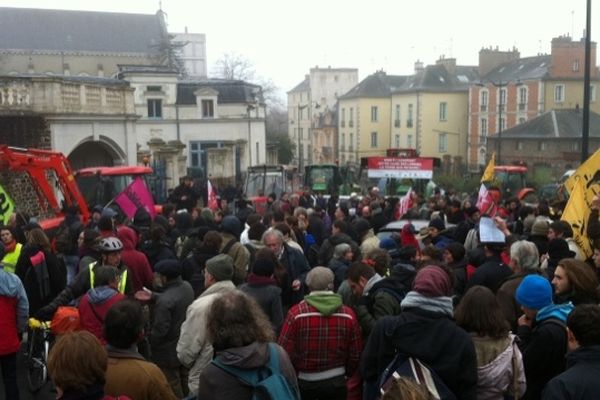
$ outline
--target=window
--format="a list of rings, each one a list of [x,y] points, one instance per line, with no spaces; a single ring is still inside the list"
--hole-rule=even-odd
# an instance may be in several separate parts
[[[147,101],[148,113],[148,118],[162,118],[162,100],[160,99],[148,99]]]
[[[590,85],[590,102],[595,102],[596,100],[596,86],[594,85]]]
[[[346,112],[345,108],[342,108],[341,113],[341,124],[340,122],[341,127],[345,127],[346,113]]]
[[[162,87],[160,86],[147,86],[147,91],[150,92],[160,92],[162,89]]]
[[[299,137],[301,140],[304,139],[303,134],[303,128],[298,128],[298,133]]]
[[[525,87],[521,87],[519,88],[518,97],[518,107],[519,111],[522,111],[526,110],[527,98],[527,88]]]
[[[341,133],[341,140],[340,147],[341,151],[345,151],[345,133]]]
[[[447,152],[447,134],[445,133],[440,133],[438,139],[439,141],[438,146],[438,150],[440,153],[444,153]]]
[[[400,127],[400,112],[401,110],[400,105],[396,105],[395,110],[395,114],[394,127]]]
[[[410,128],[413,126],[413,105],[409,103],[408,108],[407,127]]]
[[[516,149],[519,150],[523,150],[523,142],[521,141],[517,141],[516,144]]]
[[[411,134],[407,135],[407,146],[408,148],[412,148],[413,146],[413,136],[414,135]]]
[[[565,98],[565,92],[564,85],[562,84],[556,84],[554,88],[554,101],[558,103],[564,102]]]
[[[504,111],[505,110],[506,102],[506,88],[501,88],[499,89],[498,108],[498,112]]]
[[[488,122],[487,118],[481,118],[480,123],[480,135],[486,137],[487,137],[488,133]]]
[[[503,117],[499,119],[499,131],[502,131],[506,129],[506,120],[504,116]]]
[[[376,106],[372,106],[371,109],[371,121],[373,122],[377,122],[378,120],[378,107]]]
[[[445,102],[441,102],[439,105],[439,121],[446,121],[447,119],[447,103]]]
[[[575,72],[579,71],[579,60],[574,60],[572,64],[572,71]]]
[[[485,112],[487,111],[488,103],[488,91],[486,90],[482,90],[480,94],[480,111]]]
[[[349,110],[349,127],[353,127],[353,116],[354,114],[353,112],[354,110],[352,106]]]
[[[377,139],[377,132],[372,132],[371,135],[371,148],[376,148],[378,146]]]
[[[212,100],[203,100],[201,101],[202,113],[202,117],[205,118],[210,118],[214,117],[214,101]]]
[[[353,133],[349,133],[349,140],[348,147],[349,151],[353,151]]]
[[[543,141],[541,143],[540,141],[538,145],[538,149],[539,151],[543,151],[547,150],[547,143]]]
[[[400,148],[401,147],[400,142],[400,135],[395,135],[395,146],[396,148]]]

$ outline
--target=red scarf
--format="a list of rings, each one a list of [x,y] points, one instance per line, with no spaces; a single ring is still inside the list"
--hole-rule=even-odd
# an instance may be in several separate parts
[[[9,244],[5,244],[4,247],[5,252],[7,253],[11,253],[15,250],[17,243],[15,239],[13,239]]]
[[[250,273],[247,278],[247,280],[248,284],[257,285],[273,285],[277,286],[277,283],[275,279],[271,276],[269,277],[257,275],[253,273]]]

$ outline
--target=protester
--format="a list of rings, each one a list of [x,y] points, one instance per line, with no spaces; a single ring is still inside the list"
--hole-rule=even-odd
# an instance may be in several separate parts
[[[200,244],[192,249],[192,255],[183,260],[182,265],[182,278],[191,284],[194,292],[194,298],[198,297],[205,289],[204,278],[204,272],[206,261],[220,254],[220,250],[222,242],[222,236],[216,231],[210,231],[206,232],[202,231],[199,234]]]
[[[402,302],[402,312],[397,316],[384,317],[375,324],[363,353],[361,364],[361,373],[365,381],[365,400],[376,399],[378,379],[398,352],[421,360],[434,370],[449,389],[460,399],[476,399],[477,369],[476,353],[472,340],[466,332],[457,326],[453,320],[452,293],[452,279],[449,272],[437,266],[426,266],[418,271],[411,291]]]
[[[208,311],[206,332],[209,340],[213,345],[215,353],[215,360],[206,367],[200,376],[198,394],[198,399],[228,400],[232,399],[249,400],[253,397],[253,390],[230,373],[219,367],[217,363],[223,364],[228,368],[238,368],[244,371],[260,370],[268,365],[273,365],[272,356],[276,356],[279,365],[278,372],[283,375],[291,389],[297,393],[297,385],[296,374],[287,354],[281,347],[274,343],[274,336],[269,322],[254,301],[238,291],[230,291],[215,299]]]
[[[516,290],[516,299],[522,307],[524,313],[518,320],[518,327],[517,334],[520,340],[519,345],[522,353],[527,383],[527,390],[523,399],[539,399],[546,383],[555,376],[563,372],[565,368],[565,355],[567,347],[567,333],[565,327],[567,317],[574,307],[571,303],[556,305],[552,302],[552,288],[546,278],[538,275],[527,275]]]
[[[93,334],[105,346],[106,341],[102,334],[103,323],[108,310],[115,304],[126,297],[117,290],[118,284],[117,269],[107,266],[97,266],[94,268],[95,280],[95,287],[89,289],[81,299],[78,306],[80,318],[81,328],[86,330]]]
[[[249,252],[239,241],[242,226],[240,220],[234,216],[226,216],[221,223],[221,234],[222,238],[221,249],[220,248],[221,253],[229,255],[234,260],[234,274],[232,280],[235,285],[238,285],[245,282],[246,278],[249,261]]]
[[[100,242],[101,237],[99,232],[93,229],[85,228],[80,234],[78,239],[79,249],[79,255],[78,272],[86,268],[90,264],[96,262],[101,258],[98,250],[98,246]]]
[[[29,304],[25,290],[20,280],[15,274],[5,270],[5,267],[0,262],[0,333],[0,369],[2,373],[4,388],[5,398],[19,400],[19,391],[17,381],[17,353],[20,348],[20,338],[27,328],[27,321],[29,310]]]
[[[177,398],[182,398],[188,395],[187,378],[187,369],[178,361],[176,348],[180,335],[181,327],[185,319],[187,307],[194,301],[194,293],[190,284],[181,279],[181,264],[176,260],[163,260],[155,265],[155,273],[159,283],[158,292],[153,297],[154,303],[152,307],[153,318],[150,333],[151,359],[161,369],[168,381],[170,386]]]
[[[173,191],[169,198],[169,202],[174,203],[176,207],[176,210],[186,209],[190,214],[192,210],[197,204],[198,200],[200,196],[199,192],[195,186],[192,177],[188,176],[184,176],[181,182]]]
[[[428,225],[430,234],[431,242],[435,247],[441,250],[445,249],[449,244],[453,242],[453,239],[451,238],[446,230],[445,222],[441,218],[435,217],[437,218],[432,218]]]
[[[152,287],[153,277],[152,269],[147,257],[143,252],[137,250],[138,242],[138,237],[136,233],[132,228],[125,226],[120,226],[117,230],[117,236],[123,244],[123,250],[121,255],[122,261],[127,267],[131,275],[132,288],[134,292],[136,292],[144,287]]]
[[[571,302],[575,305],[584,304],[597,304],[600,300],[598,289],[598,280],[594,271],[587,263],[571,258],[560,260],[556,268],[552,282],[554,289],[556,303],[564,303]]]
[[[137,344],[144,333],[144,319],[141,307],[138,302],[131,300],[120,301],[108,310],[104,323],[103,334],[107,341],[108,366],[106,374],[105,390],[107,394],[115,396],[122,393],[136,400],[145,400],[176,399],[162,371],[154,364],[145,360],[137,351]]]
[[[15,272],[15,268],[19,258],[23,244],[17,242],[14,232],[13,228],[6,226],[2,226],[0,229],[0,240],[2,241],[4,258],[3,256],[1,262],[5,271],[13,273]]]
[[[342,283],[346,279],[347,271],[354,257],[354,254],[352,248],[349,244],[345,243],[341,243],[336,245],[334,249],[333,256],[329,262],[328,266],[334,274],[334,291],[337,291]]]
[[[140,250],[144,253],[148,261],[152,267],[160,261],[170,259],[177,259],[171,243],[167,235],[167,230],[160,224],[155,222],[152,226],[149,232],[149,239],[144,241],[140,246]]]
[[[456,323],[470,334],[474,344],[477,356],[478,373],[477,388],[477,400],[491,399],[502,400],[509,396],[513,398],[521,398],[525,392],[526,386],[522,355],[515,341],[515,336],[509,332],[509,325],[504,317],[494,294],[490,289],[482,286],[473,286],[465,294],[455,312]]]
[[[54,238],[54,247],[57,253],[63,260],[65,264],[67,272],[67,284],[70,283],[77,273],[79,260],[78,251],[78,245],[77,240],[84,227],[80,219],[78,206],[70,206],[64,208],[64,219],[57,229]]]
[[[512,273],[512,270],[502,260],[501,255],[505,248],[505,243],[484,243],[485,262],[479,266],[467,282],[466,289],[476,285],[481,285],[487,287],[495,293],[499,288],[505,279],[509,277]]]
[[[551,222],[549,228],[547,236],[549,241],[551,241],[554,239],[563,239],[567,242],[569,250],[575,254],[572,257],[578,260],[585,261],[585,257],[583,253],[575,241],[573,237],[573,230],[569,222],[561,220]]]
[[[306,280],[310,293],[305,299],[291,308],[285,319],[278,342],[287,352],[295,369],[298,373],[298,381],[302,400],[333,399],[345,400],[347,392],[346,385],[346,377],[352,376],[357,368],[362,348],[362,340],[358,322],[352,310],[342,304],[341,297],[332,292],[334,276],[332,271],[324,267],[315,267],[308,273]]]
[[[181,327],[180,335],[176,349],[178,358],[185,367],[190,368],[188,380],[188,386],[190,394],[197,394],[199,377],[203,370],[211,361],[213,354],[213,348],[206,335],[207,313],[211,305],[218,296],[235,289],[232,279],[234,270],[233,259],[225,254],[220,254],[207,261],[204,271],[205,281],[205,290],[187,309],[186,318]]]
[[[466,252],[464,246],[458,242],[452,242],[444,250],[442,254],[446,265],[453,270],[453,274],[455,278],[454,287],[454,294],[459,300],[465,292],[467,280],[467,273],[466,269],[467,265]]]
[[[544,255],[541,255],[541,265],[540,267],[551,282],[554,278],[555,271],[558,264],[562,259],[573,258],[575,257],[575,253],[569,249],[568,243],[563,238],[552,238],[548,244],[548,253]]]
[[[364,255],[368,254],[371,250],[379,248],[380,239],[375,235],[370,223],[366,219],[358,218],[353,222],[352,226],[354,230],[355,230],[360,241],[360,253]]]
[[[349,227],[347,223],[343,220],[335,220],[332,225],[332,235],[324,241],[319,250],[318,260],[320,265],[327,265],[329,261],[334,256],[334,248],[338,245],[342,243],[348,244],[351,248],[355,259],[360,255],[359,247],[355,241],[347,234]]]
[[[568,334],[568,344],[569,352],[566,360],[567,370],[554,378],[546,385],[542,396],[543,400],[556,400],[595,399],[600,398],[600,381],[597,373],[600,367],[600,306],[590,304],[577,306],[570,314],[567,320]]]
[[[87,331],[81,331],[61,334],[51,348],[48,360],[48,370],[57,392],[56,400],[113,400],[118,399],[105,394],[105,381],[107,366],[107,354],[96,337]],[[130,400],[127,396],[118,395],[119,400]]]

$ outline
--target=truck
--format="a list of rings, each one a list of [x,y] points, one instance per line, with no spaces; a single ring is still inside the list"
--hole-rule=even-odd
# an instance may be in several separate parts
[[[42,228],[50,234],[57,228],[64,219],[64,210],[68,207],[77,206],[83,224],[88,222],[90,215],[87,203],[74,178],[70,162],[62,153],[47,150],[13,147],[6,145],[0,145],[0,184],[14,205],[15,212],[35,218]],[[2,203],[2,210],[6,210],[5,204],[9,201],[5,195],[1,196]]]
[[[248,167],[244,189],[247,200],[251,201],[257,213],[264,214],[268,195],[274,193],[278,199],[283,192],[290,193],[297,189],[297,174],[295,169],[282,165],[267,165],[266,164]]]
[[[356,167],[351,165],[343,166],[339,166],[336,164],[321,164],[317,165],[311,165],[305,166],[304,182],[304,186],[315,192],[323,193],[327,196],[336,192],[342,198],[347,196],[354,191],[360,191],[360,187],[357,183],[356,171]]]
[[[490,184],[498,186],[504,199],[507,199],[511,197],[517,197],[519,200],[529,202],[536,202],[537,200],[533,199],[535,194],[535,190],[527,185],[527,174],[528,170],[527,166],[521,165],[496,165],[494,168],[494,181],[490,182]]]

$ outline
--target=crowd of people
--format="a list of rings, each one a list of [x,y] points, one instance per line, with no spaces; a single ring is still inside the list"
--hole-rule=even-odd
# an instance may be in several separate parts
[[[155,218],[141,207],[130,220],[113,208],[93,207],[91,221],[84,226],[73,208],[65,210],[66,218],[51,240],[36,222],[13,219],[0,229],[2,248],[0,275],[0,360],[6,399],[18,399],[16,356],[30,317],[49,321],[61,306],[76,305],[82,330],[60,335],[52,347],[47,366],[59,399],[251,399],[259,384],[289,399],[583,399],[600,398],[600,382],[594,376],[600,365],[600,297],[597,285],[600,274],[600,198],[594,199],[587,231],[595,252],[587,259],[573,238],[572,226],[556,218],[545,202],[533,207],[508,198],[493,220],[503,237],[489,243],[479,232],[481,213],[472,197],[436,191],[430,199],[417,198],[402,218],[408,221],[399,232],[377,235],[386,224],[398,218],[399,199],[384,198],[374,189],[366,196],[342,201],[308,193],[269,196],[264,215],[256,214],[248,201],[233,205],[220,198],[217,209],[201,208],[187,181]],[[426,227],[417,230],[410,220],[427,219]]]

